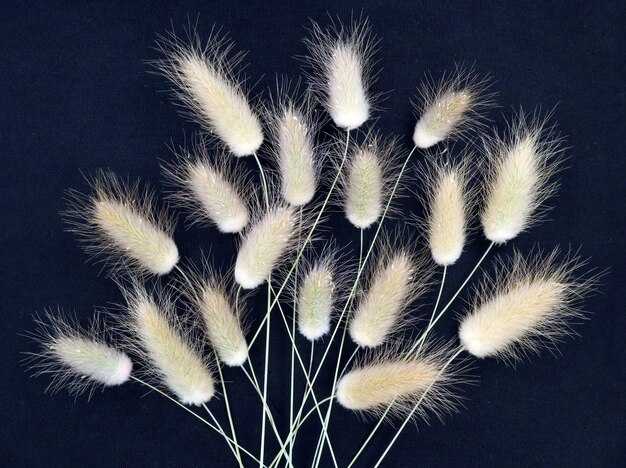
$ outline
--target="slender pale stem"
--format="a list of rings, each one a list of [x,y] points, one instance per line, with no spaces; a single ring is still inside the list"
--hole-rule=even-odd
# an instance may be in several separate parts
[[[328,427],[330,420],[339,374],[342,354],[348,327],[347,319],[344,324],[344,328],[341,339],[336,365],[331,392],[331,396],[332,398],[327,408],[326,416],[318,444],[319,450],[315,466],[317,468],[319,465],[324,448],[321,443],[322,437],[327,436]],[[363,262],[364,230],[360,229],[360,233],[358,269],[360,270]]]
[[[129,377],[136,382],[158,393],[172,402],[193,416],[224,437],[229,446],[229,448],[234,441],[227,436],[215,419],[216,425],[211,423],[178,401],[156,387],[134,376]],[[259,459],[244,448],[240,446],[238,448],[244,453],[250,457],[256,462],[259,463]],[[209,412],[212,418],[214,419],[212,413]],[[234,455],[235,453],[231,446],[231,452],[232,450]]]
[[[230,427],[232,437],[236,449],[236,453],[237,459],[241,467],[243,468],[243,464],[241,458],[241,454],[238,447],[239,447],[233,421],[232,414],[230,408],[229,400],[224,378],[221,366],[222,367],[219,357],[216,351],[214,351],[215,358],[222,389]]]
[[[292,427],[294,422],[294,397],[295,375],[295,341],[296,325],[297,301],[298,265],[296,265],[294,276],[294,291],[292,317],[292,327],[291,332],[294,339],[294,345],[291,350],[290,388],[289,424],[289,427]],[[289,459],[292,459],[293,449],[294,444],[293,441],[289,444]],[[299,226],[301,226],[302,220],[302,207],[299,208]],[[298,236],[298,245],[300,242],[301,231],[299,229]]]
[[[428,334],[435,325],[456,299],[473,276],[489,253],[495,244],[492,241],[480,259],[453,296],[438,314],[414,344],[407,354],[409,357],[425,341]]]
[[[433,381],[426,389],[420,398],[406,418],[387,447],[374,466],[374,468],[378,468],[404,429],[420,406],[426,396],[433,386],[451,363],[464,351],[464,347],[460,347],[443,366],[437,376]]]
[[[295,259],[294,263],[289,270],[278,291],[275,295],[275,298],[257,330],[254,335],[249,345],[251,347],[260,332],[264,322],[268,320],[269,314],[278,301],[280,296],[285,288],[301,258],[308,244],[311,240],[316,229],[321,219],[339,179],[346,161],[349,144],[350,131],[346,130],[346,136],[345,149],[339,166],[330,188],[314,221],[312,226],[299,251]]]

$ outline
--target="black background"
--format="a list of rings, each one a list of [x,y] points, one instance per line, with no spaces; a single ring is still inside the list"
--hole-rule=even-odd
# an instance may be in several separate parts
[[[526,252],[535,244],[548,249],[558,244],[579,248],[599,270],[610,267],[599,294],[585,302],[591,319],[577,329],[582,336],[564,343],[557,358],[545,353],[513,368],[489,359],[475,364],[478,385],[465,388],[466,409],[447,418],[404,431],[384,466],[464,467],[468,466],[622,466],[626,455],[626,424],[622,392],[625,384],[624,231],[625,165],[624,139],[624,2],[416,2],[388,1],[347,5],[326,1],[296,6],[291,2],[37,2],[2,2],[0,9],[0,141],[2,168],[0,172],[2,235],[0,282],[2,300],[0,462],[3,466],[234,466],[223,440],[167,401],[132,384],[73,400],[64,393],[45,396],[46,378],[30,379],[19,364],[20,353],[34,348],[20,333],[32,328],[31,314],[58,304],[87,319],[94,307],[121,301],[116,288],[80,250],[71,234],[65,232],[59,213],[65,188],[88,189],[81,175],[103,167],[162,186],[159,161],[172,159],[166,143],[184,143],[198,127],[180,116],[168,97],[165,79],[148,73],[145,61],[159,56],[153,48],[156,36],[174,25],[178,31],[199,14],[199,34],[207,36],[213,22],[231,33],[240,49],[249,51],[246,72],[258,93],[273,85],[277,73],[297,79],[300,64],[292,57],[306,53],[302,41],[309,18],[327,24],[327,12],[347,20],[352,10],[368,16],[381,42],[377,58],[382,69],[373,91],[389,92],[375,126],[384,134],[400,134],[402,144],[408,149],[414,120],[409,102],[425,72],[438,76],[458,62],[475,63],[478,72],[493,74],[501,108],[491,114],[499,128],[517,107],[552,109],[567,140],[569,160],[550,218],[511,243]],[[241,443],[257,450],[261,408],[240,371],[226,371]],[[185,229],[181,221],[175,235],[183,256],[196,258],[211,245],[217,261],[229,265],[237,239],[219,234],[212,228]],[[288,414],[288,343],[276,318],[271,352],[270,403],[282,422]],[[336,407],[330,433],[345,465],[374,424]],[[477,233],[459,263],[452,268],[444,295],[448,298],[485,249],[487,242]],[[298,467],[309,463],[318,426],[311,424],[303,434],[295,455]],[[376,437],[360,462],[375,461],[395,431],[389,425]],[[331,222],[340,244],[357,241],[357,232],[338,216]],[[451,313],[436,332],[451,338],[457,325]],[[263,293],[250,303],[253,323],[262,313]],[[260,373],[262,345],[252,352]],[[415,199],[404,200],[407,211],[418,211]],[[325,375],[320,394],[328,393],[329,375]],[[220,401],[211,402],[223,422]]]

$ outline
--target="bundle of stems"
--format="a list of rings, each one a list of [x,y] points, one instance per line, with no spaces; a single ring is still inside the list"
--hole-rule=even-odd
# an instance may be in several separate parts
[[[228,273],[219,270],[208,255],[199,267],[178,255],[172,215],[156,209],[152,191],[103,171],[92,180],[92,193],[69,192],[68,225],[85,242],[87,251],[105,261],[125,300],[122,312],[108,314],[107,325],[84,328],[58,311],[37,319],[38,329],[33,335],[42,347],[27,358],[33,373],[53,375],[52,390],[65,386],[73,393],[133,381],[154,390],[217,432],[224,440],[239,466],[354,466],[385,420],[400,420],[399,430],[372,465],[379,467],[407,424],[415,418],[442,417],[458,408],[460,386],[471,379],[467,369],[472,358],[497,357],[509,362],[544,347],[552,347],[572,331],[572,321],[582,316],[580,300],[594,288],[599,275],[580,272],[585,263],[577,255],[537,250],[497,259],[495,272],[478,282],[461,317],[458,338],[447,342],[432,336],[437,323],[456,303],[493,249],[515,238],[539,220],[557,186],[554,178],[563,161],[561,139],[545,117],[518,112],[503,135],[486,132],[486,116],[495,99],[489,78],[457,65],[452,73],[421,85],[412,148],[406,152],[397,138],[383,138],[369,122],[377,108],[373,54],[378,44],[366,19],[345,26],[337,22],[325,29],[314,23],[307,40],[306,91],[302,94],[283,85],[270,104],[251,101],[239,70],[243,54],[232,54],[233,42],[214,32],[204,46],[195,32],[182,42],[172,32],[158,41],[164,57],[154,65],[172,83],[175,95],[205,131],[190,148],[182,148],[164,170],[174,206],[186,209],[190,225],[207,222],[217,227],[215,246],[222,236],[239,235],[239,248]],[[271,340],[271,321],[282,323],[290,344],[288,431],[281,432],[268,396]],[[231,409],[224,366],[243,373],[261,407],[258,452],[239,443],[236,416]],[[377,419],[368,438],[351,453],[333,443],[329,430],[334,410],[370,413]],[[458,262],[473,231],[480,231],[487,241],[487,248],[456,292],[446,292],[447,271]],[[332,207],[338,207],[354,230],[357,256],[321,230]],[[402,190],[408,186],[422,203],[423,213],[399,231],[385,230],[385,221],[402,211]],[[265,288],[265,313],[248,314],[248,298]],[[321,136],[316,106],[324,107],[334,129]],[[219,392],[229,421],[221,424],[211,410]],[[311,449],[308,461],[295,460],[294,448],[299,441]],[[264,372],[259,377],[252,362],[261,351]],[[301,434],[304,426],[319,428],[319,437]],[[423,307],[429,292],[437,292],[434,307]],[[276,439],[278,453],[268,454],[269,438]],[[319,385],[320,376],[331,379],[330,389]],[[245,156],[251,156],[257,169],[246,167]],[[156,278],[171,275],[167,285]],[[193,406],[205,409],[207,420]]]

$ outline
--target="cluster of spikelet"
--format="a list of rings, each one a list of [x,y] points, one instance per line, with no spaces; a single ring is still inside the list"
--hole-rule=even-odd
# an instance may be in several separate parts
[[[546,346],[551,348],[572,332],[572,321],[583,316],[579,302],[593,287],[597,277],[578,273],[584,262],[574,255],[516,253],[508,260],[496,260],[498,267],[471,292],[469,309],[461,316],[457,340],[445,344],[429,335],[461,291],[440,307],[446,272],[460,259],[472,231],[480,230],[491,245],[461,287],[467,283],[494,245],[511,241],[537,221],[557,186],[553,176],[560,169],[561,141],[545,118],[517,113],[504,136],[485,134],[486,112],[495,103],[489,79],[459,67],[438,81],[429,81],[421,87],[411,152],[403,151],[396,138],[382,138],[372,127],[364,128],[376,109],[372,55],[377,44],[366,20],[348,26],[334,25],[325,29],[314,23],[308,40],[307,92],[302,96],[282,88],[273,105],[252,104],[238,70],[243,54],[232,54],[233,43],[214,32],[203,47],[194,34],[187,43],[170,34],[158,43],[164,56],[156,68],[173,83],[176,97],[208,133],[198,137],[191,148],[181,148],[164,170],[172,206],[185,209],[190,224],[213,223],[221,236],[240,234],[239,247],[228,274],[221,274],[207,258],[201,269],[182,261],[173,236],[173,216],[156,208],[152,191],[104,171],[91,179],[91,193],[70,192],[66,217],[70,230],[78,234],[91,255],[104,261],[104,269],[113,276],[125,300],[122,312],[107,314],[108,325],[83,328],[57,310],[37,319],[38,329],[33,335],[42,348],[27,359],[35,374],[51,374],[53,390],[66,386],[74,393],[133,381],[152,387],[182,405],[202,406],[213,416],[207,404],[220,391],[228,410],[230,432],[215,420],[209,425],[223,436],[240,465],[277,466],[283,458],[292,467],[295,439],[306,418],[318,419],[321,430],[311,465],[318,466],[327,447],[335,466],[340,466],[328,432],[334,400],[347,410],[376,414],[380,422],[348,464],[354,464],[383,420],[391,415],[402,420],[401,430],[415,416],[442,415],[457,408],[458,386],[466,380],[469,357],[513,359]],[[279,434],[267,396],[270,316],[281,315],[292,345],[289,433]],[[261,450],[258,457],[238,444],[221,366],[241,369],[262,401]],[[328,238],[324,249],[315,248],[328,206],[338,206],[360,237],[358,262],[332,246],[337,242]],[[393,214],[401,186],[410,186],[424,206],[424,214],[397,234],[386,233],[381,225]],[[244,289],[251,293],[267,284],[267,310],[243,326]],[[265,378],[259,383],[250,362],[252,346],[265,327]],[[336,362],[330,397],[322,400],[315,382],[324,364],[333,357]],[[339,135],[323,143],[313,109],[319,104],[326,110]],[[443,271],[437,302],[420,327],[423,297],[432,289],[438,268]],[[298,410],[294,406],[294,375],[300,366],[307,386]],[[281,448],[273,460],[265,453],[268,421]],[[312,344],[309,368],[303,363],[295,331]],[[251,156],[258,165],[258,177],[245,167],[244,156]],[[321,361],[314,362],[313,345],[325,348]],[[415,178],[406,174],[414,159],[419,159]],[[159,285],[157,276],[171,275],[169,285]],[[350,358],[343,359],[344,345],[355,348]],[[400,430],[377,462],[377,467],[400,434]],[[309,396],[314,402],[310,412],[304,413]],[[339,342],[339,350],[331,354],[331,344]],[[363,241],[366,229],[372,242]]]

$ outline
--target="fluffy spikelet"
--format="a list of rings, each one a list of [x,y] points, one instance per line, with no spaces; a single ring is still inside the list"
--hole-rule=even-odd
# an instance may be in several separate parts
[[[229,366],[241,366],[246,362],[248,355],[248,346],[245,339],[239,313],[234,310],[232,305],[233,301],[224,284],[211,269],[205,266],[205,273],[191,272],[185,275],[191,283],[185,287],[185,295],[196,313],[200,315],[204,324],[208,341],[218,354],[220,360]]]
[[[165,57],[155,65],[177,88],[176,92],[180,100],[191,109],[197,120],[208,130],[216,134],[235,156],[241,157],[252,154],[258,150],[264,139],[262,127],[258,117],[250,105],[243,89],[241,82],[234,71],[243,57],[242,53],[230,57],[233,44],[230,40],[215,33],[211,36],[204,47],[200,45],[200,40],[192,32],[189,45],[184,44],[172,33],[158,44]]]
[[[92,180],[93,193],[88,196],[74,191],[69,191],[69,209],[64,213],[71,230],[82,236],[87,252],[94,255],[107,254],[112,267],[132,267],[144,273],[159,275],[168,274],[179,261],[178,249],[172,237],[173,223],[165,212],[157,213],[154,208],[154,197],[152,192],[140,188],[138,183],[128,185],[109,172],[101,172]]]
[[[344,407],[350,410],[380,415],[389,407],[389,414],[393,416],[403,416],[411,412],[417,402],[422,399],[415,415],[426,419],[428,411],[440,416],[455,409],[459,399],[453,391],[453,386],[463,381],[462,376],[462,367],[457,364],[444,368],[445,363],[451,355],[450,347],[440,347],[434,350],[429,344],[427,351],[405,360],[397,350],[386,350],[373,358],[366,359],[366,363],[358,364],[340,379],[337,386],[337,400]]]
[[[335,284],[333,278],[333,266],[325,259],[316,263],[304,274],[299,290],[297,305],[298,321],[298,328],[301,334],[311,341],[319,339],[329,331],[331,319],[335,298]]]
[[[192,153],[184,150],[178,155],[176,163],[164,168],[167,177],[176,189],[171,196],[178,205],[192,210],[191,218],[191,224],[198,223],[208,219],[223,233],[234,233],[242,231],[248,223],[249,219],[248,207],[243,197],[245,182],[245,175],[238,169],[233,170],[228,164],[225,154],[218,154],[211,159],[203,142],[196,144]]]
[[[464,347],[473,355],[480,358],[489,357],[516,358],[530,351],[536,352],[542,347],[554,348],[564,336],[572,334],[571,321],[582,318],[581,312],[576,305],[595,285],[598,276],[575,279],[574,274],[584,263],[577,257],[568,256],[562,261],[558,261],[559,251],[555,250],[545,257],[540,253],[532,254],[526,259],[517,251],[510,260],[500,260],[494,278],[488,278],[476,293],[474,304],[461,322],[459,336]]]
[[[316,150],[314,142],[314,129],[307,112],[295,106],[292,102],[285,100],[278,110],[273,123],[273,130],[276,142],[276,158],[278,163],[281,180],[281,192],[285,200],[292,206],[300,206],[309,203],[313,198],[317,186],[318,172],[316,160]]]
[[[493,242],[502,243],[512,239],[531,225],[538,217],[538,210],[548,197],[555,192],[558,184],[549,182],[552,175],[560,169],[561,156],[560,139],[554,135],[553,129],[545,129],[546,122],[533,117],[529,124],[521,111],[518,118],[510,127],[509,134],[505,139],[501,139],[496,135],[487,145],[487,152],[490,168],[487,178],[484,206],[481,218],[483,229],[486,237]]]
[[[422,180],[427,189],[425,201],[427,212],[425,225],[427,232],[429,246],[433,260],[439,265],[446,266],[454,264],[462,254],[466,238],[467,223],[474,197],[474,192],[468,189],[469,167],[470,155],[463,155],[457,163],[446,158],[442,160],[441,157],[430,157],[426,159],[427,164],[421,172]]]
[[[360,301],[349,324],[349,332],[353,341],[361,347],[376,347],[382,344],[405,324],[403,319],[410,304],[427,289],[432,271],[425,260],[417,257],[407,248],[387,246],[376,265],[375,270],[371,273],[368,286],[364,295]]]
[[[268,276],[290,249],[295,238],[297,219],[292,208],[283,206],[275,206],[261,216],[259,220],[251,225],[245,234],[238,251],[234,273],[236,282],[244,289],[251,289],[255,288],[267,280]]]
[[[372,225],[381,215],[383,202],[383,172],[378,157],[371,148],[364,146],[356,149],[349,163],[346,179],[345,190],[345,213],[349,221],[358,228],[366,228]]]
[[[128,319],[124,325],[130,332],[129,345],[151,364],[151,372],[157,375],[159,379],[183,404],[200,405],[210,400],[215,392],[215,383],[207,362],[201,355],[201,345],[196,340],[191,341],[175,312],[170,297],[164,293],[158,295],[156,299],[149,295],[143,286],[135,284],[130,288],[123,291],[128,303]]]
[[[48,312],[42,318],[36,317],[37,330],[30,335],[40,346],[40,352],[29,354],[26,361],[35,375],[50,375],[53,379],[47,389],[54,392],[66,386],[71,394],[78,394],[88,391],[90,396],[96,388],[120,385],[129,380],[132,369],[132,362],[126,354],[108,344],[101,327],[96,318],[88,329],[81,327],[76,320],[67,316],[59,309],[55,314]]]
[[[358,128],[369,118],[372,108],[368,88],[372,80],[370,73],[370,63],[376,42],[371,38],[369,23],[365,20],[357,20],[348,28],[340,24],[333,25],[324,32],[316,23],[312,24],[311,32],[312,38],[304,40],[310,52],[309,62],[313,68],[311,79],[311,85],[337,126],[348,130]]]
[[[422,148],[427,148],[451,137],[462,136],[474,125],[480,125],[481,113],[486,109],[493,106],[493,94],[488,94],[489,82],[488,78],[479,78],[472,70],[466,71],[458,67],[452,76],[445,76],[437,83],[427,80],[420,90],[421,102],[418,107],[419,119],[414,130],[413,139],[416,146]]]

